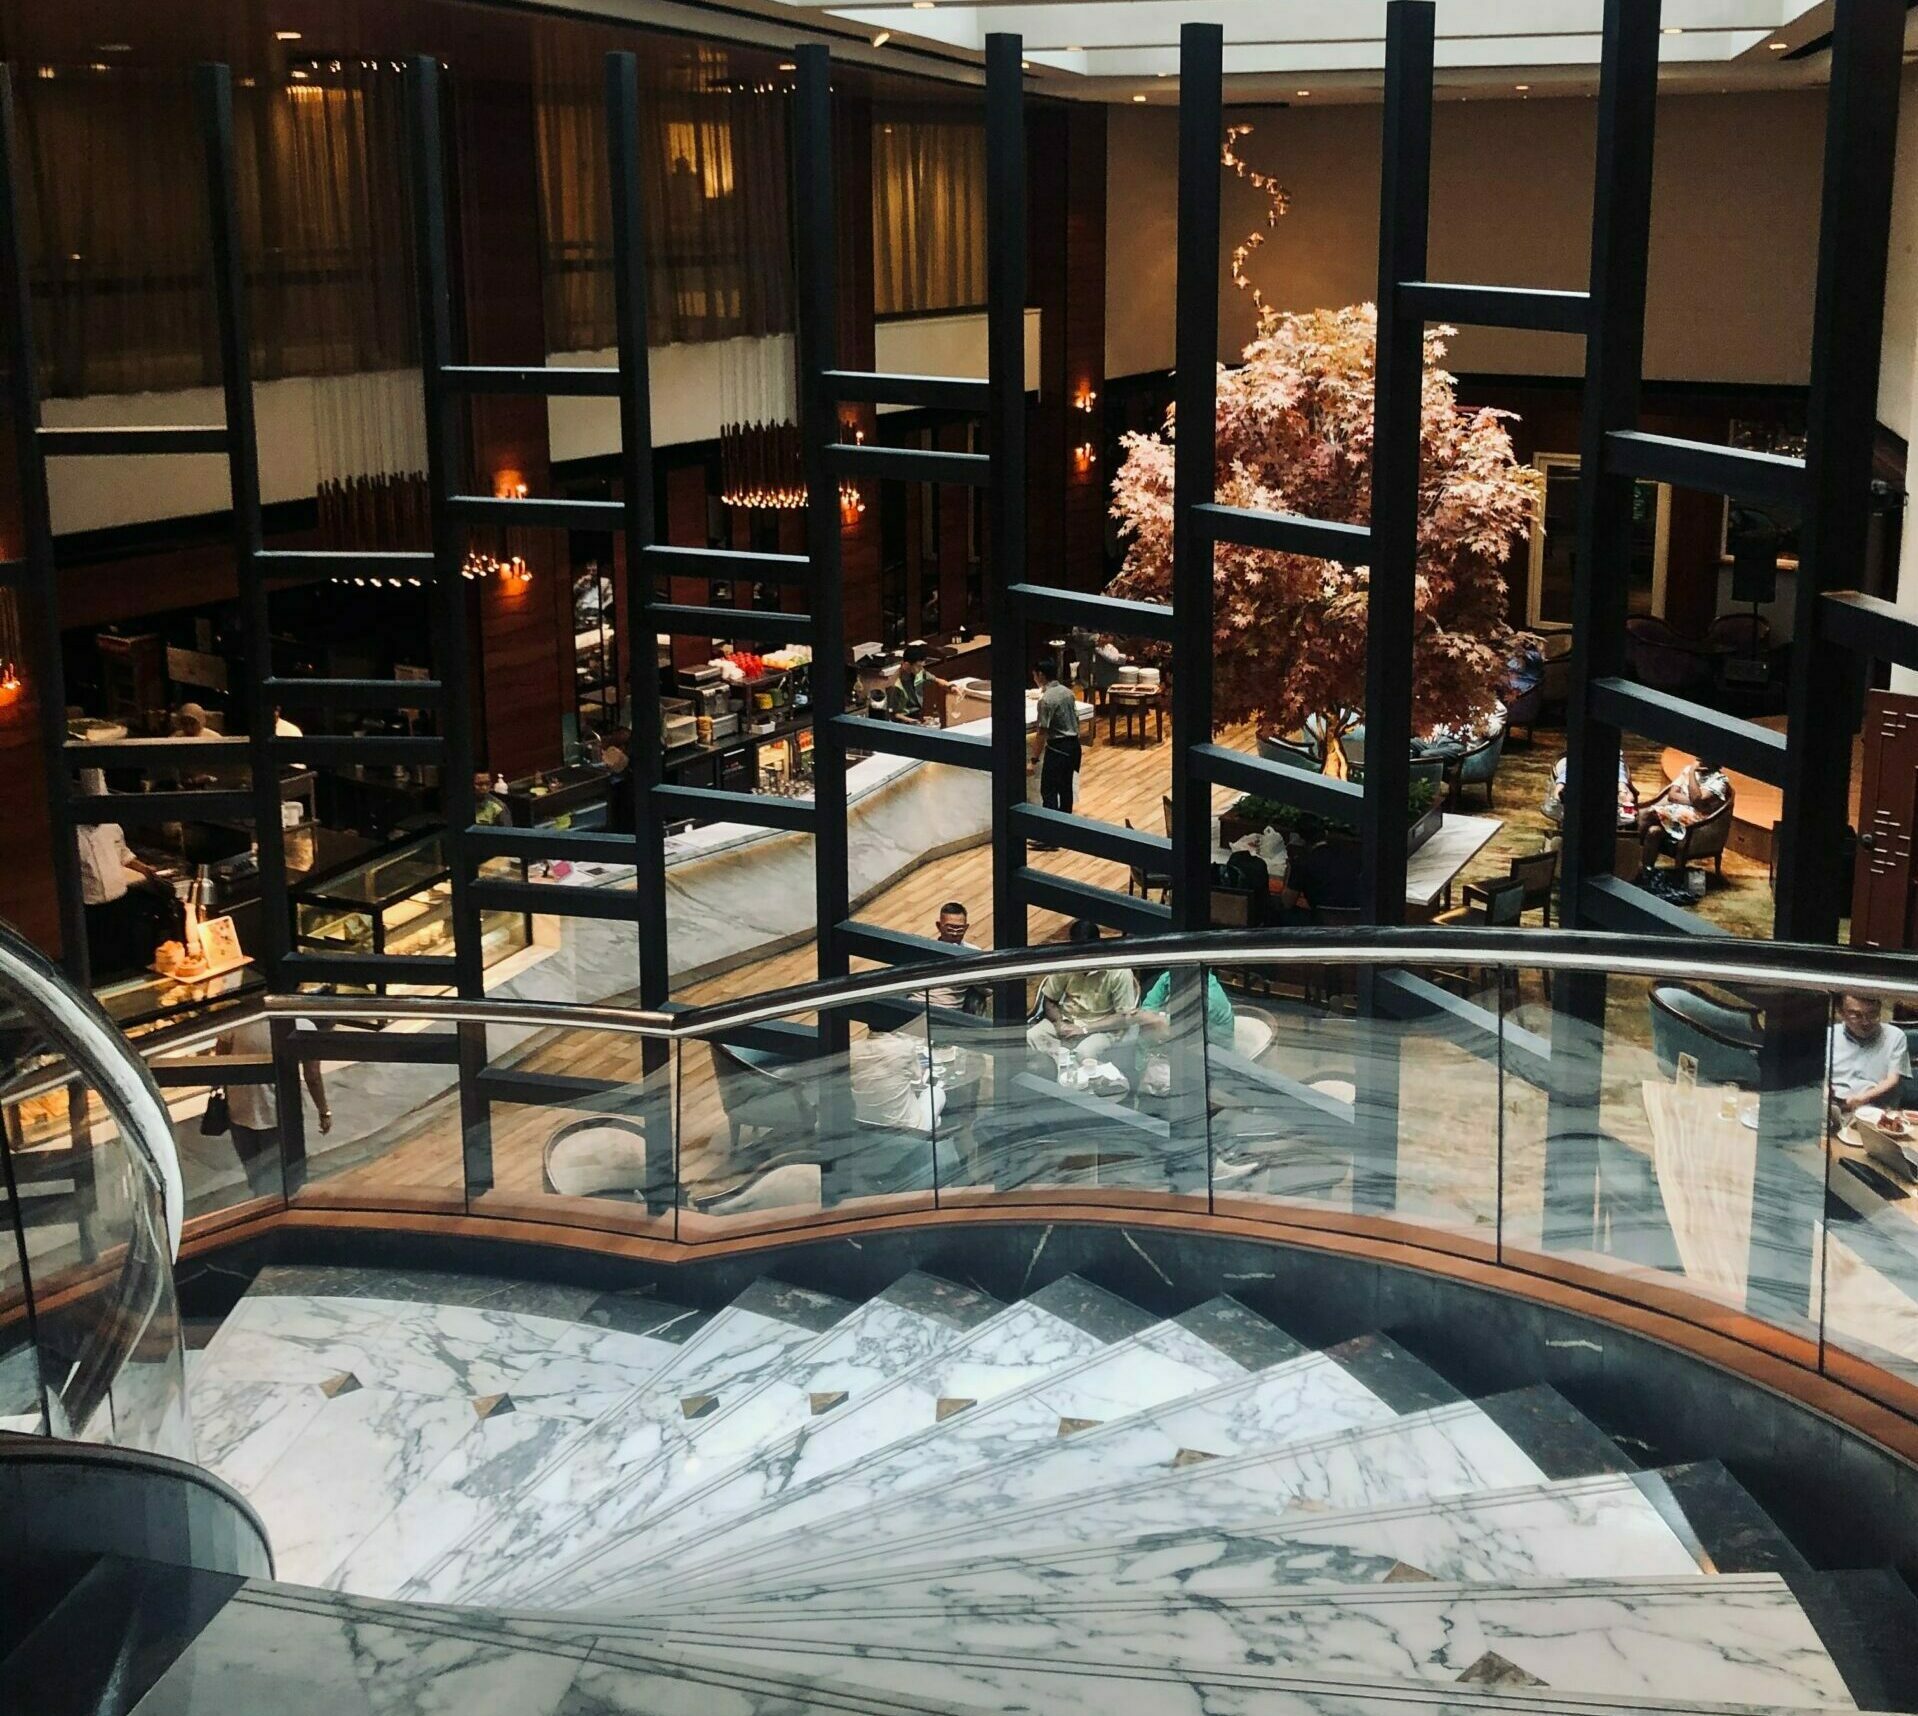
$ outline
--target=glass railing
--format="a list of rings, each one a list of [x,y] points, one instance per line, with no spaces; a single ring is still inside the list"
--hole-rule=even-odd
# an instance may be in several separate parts
[[[223,1080],[222,1056],[173,1061],[168,1076],[192,1219],[211,1223],[277,1207],[437,1213],[631,1234],[688,1247],[931,1211],[1152,1212],[1161,1219],[1224,1217],[1300,1243],[1385,1246],[1410,1263],[1445,1255],[1631,1301],[1839,1378],[1918,1416],[1918,1098],[1906,1030],[1918,1039],[1918,962],[1774,945],[1451,929],[1060,944],[662,1016],[605,1007],[306,996],[268,1001],[279,1062],[249,1150],[199,1131],[199,1105]]]
[[[43,1433],[188,1458],[193,1445],[185,1404],[183,1341],[174,1277],[184,1212],[182,1183],[165,1105],[147,1068],[92,1000],[76,993],[54,966],[0,925],[0,1187],[6,1233],[0,1239],[0,1428]]]

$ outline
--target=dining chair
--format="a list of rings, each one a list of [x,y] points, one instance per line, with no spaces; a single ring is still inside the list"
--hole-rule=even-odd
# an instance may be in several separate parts
[[[1560,853],[1558,847],[1547,847],[1538,852],[1512,858],[1509,867],[1509,878],[1520,882],[1525,890],[1522,911],[1542,910],[1544,927],[1550,927],[1553,894],[1557,879]]]
[[[1128,894],[1150,899],[1156,891],[1161,900],[1168,899],[1171,881],[1169,873],[1151,871],[1144,866],[1134,865],[1129,868]],[[1131,820],[1128,816],[1123,822],[1126,829],[1137,832]]]

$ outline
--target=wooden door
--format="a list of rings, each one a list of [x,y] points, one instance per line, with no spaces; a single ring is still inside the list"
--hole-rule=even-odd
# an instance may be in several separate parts
[[[1872,690],[1866,700],[1858,844],[1853,895],[1852,946],[1881,951],[1898,951],[1914,946],[1913,834],[1918,815],[1918,697]]]

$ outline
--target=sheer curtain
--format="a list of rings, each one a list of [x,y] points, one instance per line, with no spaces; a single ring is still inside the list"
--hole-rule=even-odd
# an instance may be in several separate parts
[[[694,48],[688,61],[642,56],[640,166],[649,277],[649,338],[655,344],[719,340],[786,332],[792,328],[786,93],[771,83],[753,83],[733,74],[733,57],[718,49]],[[534,66],[548,349],[555,352],[595,350],[614,344],[610,215],[603,105],[604,52],[611,39],[599,32],[556,26],[536,32]]]
[[[904,110],[876,113],[873,127],[872,178],[876,313],[896,315],[975,307],[986,302],[985,136],[982,118],[963,115],[924,118]]]

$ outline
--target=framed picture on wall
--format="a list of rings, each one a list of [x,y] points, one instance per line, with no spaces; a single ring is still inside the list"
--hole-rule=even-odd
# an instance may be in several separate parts
[[[1532,462],[1545,475],[1545,501],[1531,532],[1526,619],[1532,629],[1568,629],[1572,621],[1572,592],[1578,552],[1578,515],[1581,459],[1576,453],[1539,453]],[[1670,485],[1640,480],[1634,491],[1630,613],[1665,617],[1670,547],[1672,494]]]

